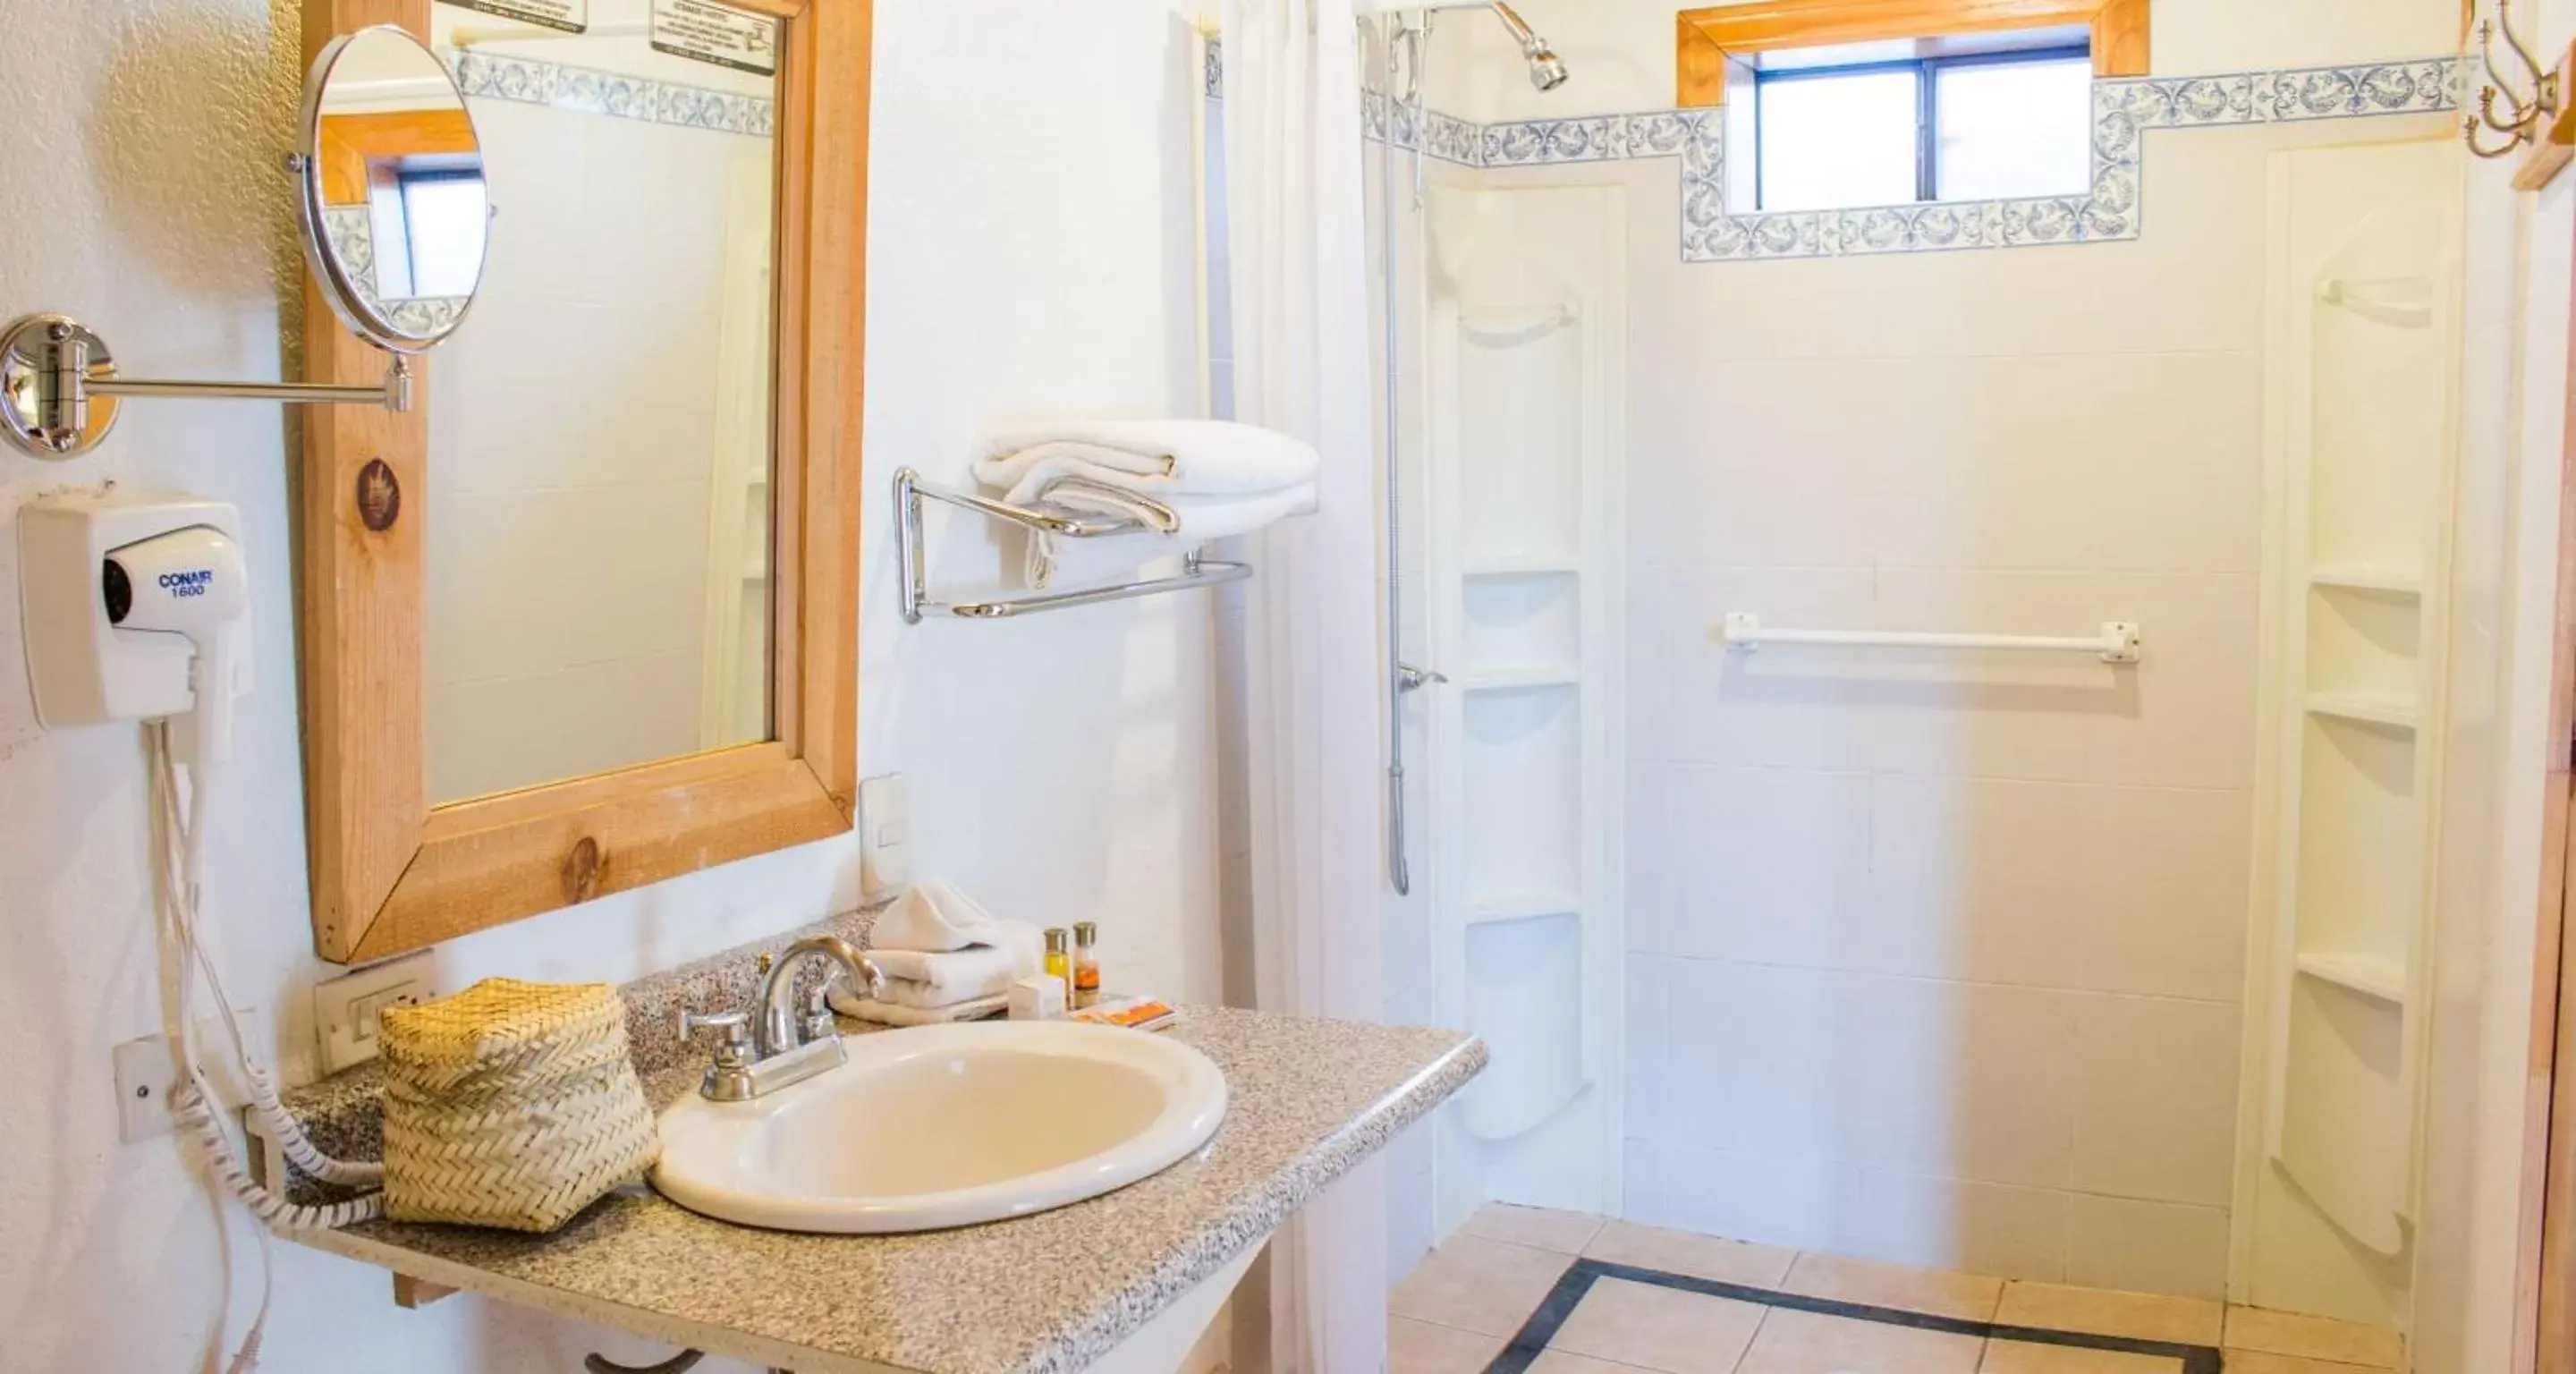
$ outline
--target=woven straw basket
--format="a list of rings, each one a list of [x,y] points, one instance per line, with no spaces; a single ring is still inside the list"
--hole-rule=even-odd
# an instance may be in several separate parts
[[[491,978],[454,997],[415,1008],[388,1008],[381,1017],[385,1069],[384,1176],[387,1215],[396,1220],[462,1223],[533,1232],[553,1231],[611,1190],[642,1175],[659,1153],[655,1123],[630,1060],[622,1002],[608,985],[553,986]]]

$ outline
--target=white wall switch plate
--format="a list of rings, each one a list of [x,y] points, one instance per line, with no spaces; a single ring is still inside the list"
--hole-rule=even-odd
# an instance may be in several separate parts
[[[169,1098],[178,1076],[168,1036],[156,1034],[122,1042],[111,1050],[122,1142],[130,1144],[168,1135],[175,1128]],[[222,1105],[238,1107],[246,1098],[220,1018],[203,1018],[194,1031],[201,1057],[199,1067]],[[252,1037],[253,1009],[239,1009],[236,1014],[245,1042],[258,1045]]]
[[[861,876],[863,895],[871,901],[894,896],[910,884],[908,838],[909,816],[908,782],[903,774],[890,774],[862,781],[860,790]]]
[[[325,1073],[336,1073],[375,1058],[379,1052],[378,1015],[385,1007],[421,1004],[439,995],[433,981],[433,951],[424,951],[366,968],[320,984],[314,990],[316,1023]]]

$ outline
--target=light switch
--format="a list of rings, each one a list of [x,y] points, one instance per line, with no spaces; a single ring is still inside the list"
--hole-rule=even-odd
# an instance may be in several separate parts
[[[424,951],[357,971],[317,985],[314,991],[316,1024],[326,1072],[337,1072],[376,1057],[379,1052],[378,1019],[386,1007],[418,1005],[436,998],[431,952]]]
[[[872,901],[894,896],[909,884],[908,827],[908,783],[903,774],[890,774],[862,781],[860,792],[861,876],[863,895]]]

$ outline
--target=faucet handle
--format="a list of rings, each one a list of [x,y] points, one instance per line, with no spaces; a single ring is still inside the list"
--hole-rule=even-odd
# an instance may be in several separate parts
[[[694,1038],[700,1030],[713,1030],[720,1034],[714,1048],[715,1061],[720,1065],[748,1062],[753,1042],[751,1019],[748,1013],[738,1010],[699,1014],[683,1010],[678,1017],[678,1028],[683,1039]]]
[[[676,1019],[683,1040],[693,1038],[700,1030],[712,1030],[720,1034],[712,1050],[712,1060],[701,1081],[700,1094],[707,1099],[720,1102],[744,1102],[756,1095],[754,1067],[757,1058],[750,1014],[739,1010],[723,1011],[701,1015],[683,1010]]]
[[[838,1035],[838,1022],[828,1000],[829,979],[823,984],[806,989],[802,995],[798,1023],[800,1043],[810,1043]]]
[[[833,986],[856,984],[863,1000],[882,1000],[885,978],[873,959],[862,956],[858,961],[858,970],[864,981],[853,979],[848,971],[837,968],[829,970],[822,982],[806,988],[801,992],[798,1025],[801,1042],[806,1043],[838,1036],[838,1022],[829,1001],[830,991]]]

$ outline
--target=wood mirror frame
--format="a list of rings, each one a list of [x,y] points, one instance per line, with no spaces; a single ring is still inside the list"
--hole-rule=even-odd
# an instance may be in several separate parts
[[[307,410],[300,509],[299,618],[313,931],[318,955],[335,963],[366,963],[587,900],[850,830],[857,787],[857,580],[871,0],[726,0],[785,20],[775,133],[778,156],[773,522],[776,569],[771,645],[774,739],[434,808],[426,789],[424,661],[429,390],[438,383],[435,357],[423,361],[420,404],[405,414],[352,406]],[[346,332],[308,277],[304,329],[308,374],[320,382],[376,381],[384,356]],[[427,41],[432,0],[305,0],[302,41],[308,64],[332,38],[373,24],[400,24]]]

